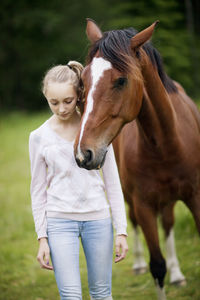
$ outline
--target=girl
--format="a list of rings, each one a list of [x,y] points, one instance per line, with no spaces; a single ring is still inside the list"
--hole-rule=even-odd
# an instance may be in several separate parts
[[[82,243],[87,263],[89,288],[91,299],[98,299],[111,300],[112,253],[113,249],[113,232],[109,209],[110,204],[113,222],[116,232],[116,255],[115,262],[118,262],[124,258],[128,249],[126,238],[126,219],[123,196],[121,189],[119,178],[112,145],[109,148],[104,165],[102,168],[104,183],[98,170],[87,170],[77,167],[73,153],[73,144],[79,128],[81,115],[76,105],[81,106],[82,89],[80,76],[83,66],[77,62],[71,61],[66,65],[59,65],[54,67],[47,72],[43,81],[43,93],[53,114],[44,124],[30,134],[29,145],[32,177],[31,184],[32,209],[39,242],[39,249],[37,258],[42,268],[54,270],[61,299],[67,299],[71,300],[82,299],[79,266],[79,236]],[[53,267],[49,263],[49,255],[50,253]],[[109,205],[106,199],[105,190],[108,197]]]

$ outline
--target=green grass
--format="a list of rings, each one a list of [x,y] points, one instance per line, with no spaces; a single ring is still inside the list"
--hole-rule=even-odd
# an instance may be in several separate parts
[[[0,300],[55,300],[59,299],[56,283],[52,272],[41,269],[36,259],[38,244],[36,237],[31,210],[29,189],[30,179],[30,174],[28,152],[28,139],[30,131],[38,127],[45,120],[50,116],[45,112],[38,114],[12,113],[1,116],[0,127],[0,139],[1,143],[0,152],[0,237]],[[200,241],[192,218],[189,212],[182,203],[178,203],[175,210],[176,220],[175,231],[177,252],[180,262],[181,268],[186,277],[188,282],[187,286],[180,288],[170,285],[168,275],[166,278],[166,291],[168,299],[185,300],[191,299],[196,300],[200,300],[200,291],[199,287],[200,277]],[[113,265],[113,299],[120,300],[132,299],[137,300],[146,299],[150,300],[156,299],[154,284],[152,279],[149,273],[138,276],[133,275],[131,267],[133,263],[132,249],[133,243],[132,231],[130,223],[128,225],[128,235],[129,251],[127,257],[123,262]],[[87,274],[83,251],[81,250],[80,258],[81,262],[81,272],[83,295],[83,300],[89,300],[87,284]],[[164,253],[162,230],[160,230],[162,243],[161,245]],[[148,262],[148,252],[145,247],[145,254]]]

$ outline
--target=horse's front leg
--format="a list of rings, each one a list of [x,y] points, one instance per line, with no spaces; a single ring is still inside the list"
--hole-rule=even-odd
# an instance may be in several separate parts
[[[175,202],[171,202],[161,210],[161,219],[163,228],[165,233],[166,243],[166,251],[167,269],[169,270],[170,276],[170,283],[182,286],[186,284],[186,280],[180,269],[179,263],[177,258],[175,244],[173,227],[174,223],[174,208]]]
[[[138,199],[134,202],[135,206],[136,217],[139,224],[141,226],[147,242],[150,254],[150,270],[153,277],[155,281],[158,299],[159,300],[165,300],[166,298],[164,287],[164,280],[166,273],[166,265],[165,260],[162,255],[159,244],[158,230],[157,225],[156,214],[154,210],[151,206],[140,199],[136,198]]]

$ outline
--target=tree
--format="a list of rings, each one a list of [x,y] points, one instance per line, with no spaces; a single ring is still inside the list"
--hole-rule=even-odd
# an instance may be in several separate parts
[[[134,26],[137,30],[141,30],[159,18],[160,22],[153,37],[153,44],[160,52],[163,58],[167,73],[174,79],[180,82],[192,96],[199,94],[200,74],[194,70],[198,68],[200,40],[200,28],[199,23],[200,5],[198,0],[187,0],[183,1],[175,0],[123,0],[73,0],[52,0],[48,2],[39,0],[33,2],[26,0],[1,0],[0,13],[0,62],[1,66],[0,73],[0,102],[1,108],[34,110],[42,108],[46,105],[40,89],[40,83],[46,70],[56,64],[64,64],[73,59],[84,63],[89,43],[85,35],[86,17],[95,19],[103,31]],[[193,21],[192,30],[189,26]],[[190,5],[186,10],[186,3]]]

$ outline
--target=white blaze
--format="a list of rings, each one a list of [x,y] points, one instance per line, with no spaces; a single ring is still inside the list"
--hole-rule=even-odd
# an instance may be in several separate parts
[[[93,95],[100,78],[102,77],[104,72],[112,68],[112,66],[110,62],[106,60],[101,57],[94,57],[91,66],[91,87],[88,94],[87,102],[86,111],[84,115],[81,127],[80,135],[79,139],[78,150],[78,158],[79,158],[81,162],[84,158],[81,152],[80,146],[82,137],[83,136],[84,128],[89,116],[93,109]]]

